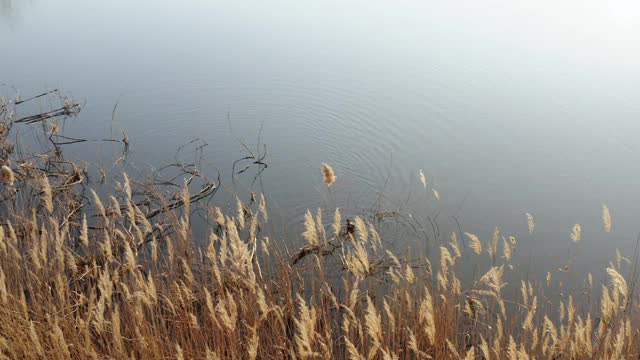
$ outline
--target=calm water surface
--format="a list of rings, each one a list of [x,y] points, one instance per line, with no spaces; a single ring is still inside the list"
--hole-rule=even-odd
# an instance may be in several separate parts
[[[640,45],[640,6],[634,1],[488,2],[384,1],[88,1],[0,0],[0,82],[18,87],[24,97],[57,87],[87,101],[83,113],[65,130],[71,135],[103,137],[113,129],[127,131],[132,144],[130,163],[135,168],[158,166],[171,157],[177,147],[197,136],[207,142],[206,158],[229,178],[232,161],[246,155],[237,138],[255,147],[261,125],[260,141],[268,146],[267,168],[260,181],[277,219],[275,226],[291,236],[299,234],[301,217],[306,208],[338,206],[354,213],[371,206],[382,192],[385,206],[422,219],[435,217],[443,232],[452,229],[455,215],[466,230],[489,240],[496,224],[535,250],[540,263],[554,267],[565,265],[572,224],[583,223],[583,241],[576,267],[585,269],[596,263],[598,269],[615,254],[616,246],[630,253],[640,226]],[[333,165],[339,179],[331,192],[322,185],[318,169],[322,161]],[[96,144],[77,148],[84,157],[97,158],[113,153],[111,146]],[[601,223],[602,203],[610,207],[614,221],[613,232],[605,235]],[[242,194],[261,189],[250,186],[252,174],[244,174],[234,188]],[[527,236],[525,211],[536,215],[536,238]],[[423,168],[430,186],[424,190],[417,174]],[[420,247],[409,240],[398,239],[396,246]],[[119,103],[114,123],[110,118],[115,103]],[[10,95],[12,90],[4,86],[3,95]],[[438,189],[439,202],[430,188]]]

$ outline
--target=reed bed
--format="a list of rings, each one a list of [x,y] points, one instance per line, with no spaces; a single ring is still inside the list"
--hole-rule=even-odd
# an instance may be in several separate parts
[[[509,259],[517,244],[495,232],[493,239],[484,245],[477,235],[467,233],[462,240],[454,233],[439,248],[435,259],[413,259],[388,251],[374,223],[363,217],[344,218],[339,209],[309,211],[305,217],[302,249],[290,253],[279,239],[265,237],[268,205],[264,194],[247,203],[237,198],[237,210],[203,204],[202,188],[192,189],[198,172],[189,170],[178,192],[151,191],[121,173],[113,191],[100,194],[89,189],[90,185],[79,166],[43,167],[61,160],[55,153],[25,161],[16,159],[12,150],[3,153],[2,214],[0,230],[0,357],[11,359],[476,359],[616,359],[639,358],[638,306],[634,296],[637,273],[635,266],[616,260],[602,270],[608,280],[599,287],[588,275],[589,292],[596,301],[587,305],[571,294],[552,303],[548,294],[555,280],[550,276],[544,281],[505,282],[506,275],[519,276]],[[198,238],[192,228],[194,207],[205,211],[209,229],[208,239]],[[489,264],[469,281],[463,281],[463,260],[473,262],[477,257]],[[334,186],[335,174],[323,166],[324,181]],[[576,242],[581,237],[579,224],[570,234]],[[534,231],[533,215],[526,214],[530,232]],[[610,228],[611,219],[607,208],[604,217]]]

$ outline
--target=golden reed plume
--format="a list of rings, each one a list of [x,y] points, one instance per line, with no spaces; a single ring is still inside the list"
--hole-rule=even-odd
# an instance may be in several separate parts
[[[14,173],[10,167],[5,165],[4,164],[1,168],[0,173],[0,180],[12,186],[15,180]]]
[[[326,185],[329,186],[333,185],[336,179],[336,177],[332,167],[325,163],[322,163],[322,168],[323,180]]]
[[[611,227],[612,223],[611,216],[609,209],[607,206],[608,205],[603,205],[603,210],[602,219],[603,217],[604,228],[607,233],[611,231]]]

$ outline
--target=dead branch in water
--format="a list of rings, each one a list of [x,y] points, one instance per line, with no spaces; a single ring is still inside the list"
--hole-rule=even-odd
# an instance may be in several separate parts
[[[99,209],[104,206],[87,193],[90,188],[98,188],[106,183],[107,173],[99,168],[101,174],[96,181],[92,181],[91,172],[86,163],[72,161],[65,158],[65,146],[93,142],[108,142],[122,144],[122,155],[115,161],[114,166],[125,166],[130,144],[127,136],[123,133],[123,139],[91,139],[67,136],[61,133],[57,120],[76,117],[82,108],[79,102],[64,96],[57,89],[24,99],[17,99],[13,101],[0,101],[0,163],[11,167],[16,180],[12,186],[0,188],[0,214],[5,214],[7,218],[23,209],[37,209],[36,216],[49,216],[47,208],[60,215],[63,220],[59,228],[66,228],[77,237],[82,229],[82,219],[83,213],[90,222],[87,227],[88,231],[101,232],[109,230],[113,224],[101,220],[105,215],[110,216],[130,210],[129,205],[119,205],[113,209],[112,204],[129,204],[147,221],[156,221],[156,225],[138,245],[138,251],[148,241],[167,235],[172,229],[164,214],[185,207],[184,185],[194,189],[188,199],[192,211],[199,203],[212,197],[220,186],[220,175],[214,180],[209,180],[201,171],[203,148],[207,146],[206,142],[198,139],[184,144],[177,150],[174,163],[162,167],[149,179],[131,179],[131,199],[127,199],[127,194],[123,191],[113,196],[108,209]],[[41,143],[42,149],[32,152],[26,151],[22,145],[18,154],[16,148],[10,137],[15,124],[31,124],[42,123],[47,143]],[[14,119],[17,110],[28,111],[21,107],[46,96],[52,102],[60,101],[60,105],[55,105],[50,109]],[[196,156],[194,160],[179,159],[179,154],[190,145],[195,146]],[[29,229],[16,229],[17,234]],[[56,204],[53,208],[48,204]]]
[[[62,116],[75,116],[80,112],[81,108],[80,104],[72,101],[71,99],[67,99],[62,107],[52,110],[33,115],[23,117],[14,121],[14,123],[33,123],[45,121],[51,119]],[[20,104],[25,102],[26,100],[20,102]]]

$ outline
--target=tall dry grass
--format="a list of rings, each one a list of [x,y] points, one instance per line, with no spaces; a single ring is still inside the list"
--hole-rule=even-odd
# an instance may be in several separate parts
[[[571,296],[551,305],[543,301],[548,284],[527,282],[507,284],[504,279],[512,244],[505,240],[502,257],[469,284],[463,284],[457,272],[464,252],[454,234],[448,244],[441,245],[438,265],[425,260],[420,267],[387,253],[373,225],[357,217],[355,233],[345,232],[339,211],[335,213],[336,222],[325,230],[320,213],[306,215],[304,239],[318,251],[309,252],[295,265],[276,242],[255,235],[266,217],[265,206],[241,204],[244,212],[226,216],[218,207],[209,212],[214,225],[207,243],[199,244],[191,235],[189,213],[176,210],[166,215],[176,230],[169,235],[157,237],[153,231],[157,224],[146,223],[143,211],[126,196],[122,205],[113,197],[108,203],[94,193],[97,214],[89,226],[85,214],[80,224],[73,224],[49,206],[51,189],[43,188],[43,206],[14,213],[0,229],[0,352],[5,359],[49,358],[74,359],[123,358],[231,359],[248,358],[451,359],[590,358],[613,359],[638,357],[637,305],[633,303],[631,290],[620,263],[606,267],[607,283],[602,286],[600,306],[590,311]],[[486,256],[476,235],[468,234],[472,256]],[[186,207],[190,206],[189,193],[185,188],[183,200]],[[330,267],[331,259],[338,259],[341,267]],[[382,254],[389,262],[375,260]],[[64,204],[54,203],[56,209],[65,208]]]
[[[553,302],[547,293],[555,288],[550,273],[545,282],[522,281],[506,283],[507,272],[517,272],[509,261],[517,243],[501,236],[497,227],[492,241],[484,247],[479,237],[469,233],[460,241],[455,234],[439,247],[439,255],[433,264],[427,259],[408,259],[388,251],[375,225],[360,216],[346,221],[338,209],[333,212],[333,222],[325,223],[321,210],[305,215],[304,247],[290,255],[281,242],[264,236],[262,230],[268,220],[266,199],[261,194],[259,202],[245,203],[237,197],[237,209],[226,211],[213,205],[206,213],[210,227],[208,239],[198,239],[192,230],[191,208],[197,206],[186,182],[178,198],[168,198],[161,212],[135,200],[134,182],[124,176],[112,194],[70,193],[69,177],[58,176],[22,161],[14,166],[15,177],[1,185],[3,204],[0,231],[0,357],[11,359],[514,359],[616,359],[640,357],[637,304],[634,300],[635,280],[622,276],[629,271],[619,259],[602,270],[607,280],[599,289],[590,274],[588,296],[600,298],[596,306],[585,306],[583,297],[566,296]],[[488,256],[488,265],[469,281],[461,280],[463,260],[471,261]],[[576,242],[581,237],[579,224],[570,235]],[[533,218],[528,215],[529,231],[533,234]],[[460,244],[467,239],[469,248]]]

